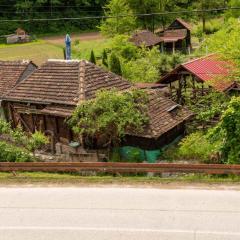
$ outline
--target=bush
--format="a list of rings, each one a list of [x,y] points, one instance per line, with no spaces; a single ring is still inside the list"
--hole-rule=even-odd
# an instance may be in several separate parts
[[[9,134],[11,132],[11,128],[10,123],[7,122],[1,119],[0,120],[0,134]]]
[[[30,153],[27,151],[19,147],[16,147],[11,144],[5,143],[7,142],[0,141],[0,161],[3,162],[30,162],[34,160]]]
[[[37,149],[39,149],[45,145],[49,143],[49,139],[41,132],[37,131],[34,133],[33,133],[28,141],[27,145],[27,149],[33,152]]]
[[[207,135],[205,135],[201,132],[195,132],[197,133],[193,133],[186,137],[180,142],[179,155],[183,158],[190,160],[198,160],[205,163],[210,163],[212,158],[218,153],[218,150],[220,146],[220,143],[218,142],[213,143],[208,140]]]

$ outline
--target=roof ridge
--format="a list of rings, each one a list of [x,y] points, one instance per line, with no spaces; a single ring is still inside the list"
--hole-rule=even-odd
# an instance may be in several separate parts
[[[209,54],[207,55],[202,57],[196,58],[187,62],[181,64],[179,64],[183,66],[187,64],[192,63],[196,61],[198,61],[209,57],[215,55],[217,55],[217,53],[211,53],[213,54]]]
[[[79,71],[78,75],[79,81],[79,103],[82,103],[85,99],[85,80],[86,66],[86,62],[84,61],[80,61],[79,66]]]

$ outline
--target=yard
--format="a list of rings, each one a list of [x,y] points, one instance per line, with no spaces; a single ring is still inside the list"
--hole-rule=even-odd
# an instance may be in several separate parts
[[[28,60],[32,60],[35,64],[40,65],[46,61],[48,59],[59,59],[63,58],[63,52],[62,47],[48,43],[44,41],[37,41],[37,42],[22,44],[16,44],[12,45],[0,44],[0,60],[20,60],[24,59]]]

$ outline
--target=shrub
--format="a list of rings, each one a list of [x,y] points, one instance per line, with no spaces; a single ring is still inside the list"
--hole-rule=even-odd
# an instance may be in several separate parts
[[[7,122],[1,119],[0,120],[0,134],[9,134],[11,132],[11,128],[10,123]]]
[[[89,62],[92,62],[90,63],[96,64],[96,60],[95,55],[93,50],[91,50]]]
[[[114,51],[110,56],[109,65],[110,70],[114,73],[120,76],[122,75],[121,64],[119,58],[115,55]]]
[[[195,132],[186,137],[180,142],[179,155],[183,158],[190,160],[198,160],[202,162],[207,163],[211,162],[211,158],[215,155],[217,154],[219,147],[220,149],[220,144],[219,142],[215,142],[213,143],[208,140],[207,135],[205,135],[201,132]]]
[[[27,145],[27,149],[33,152],[38,149],[39,149],[45,145],[48,144],[49,140],[42,132],[38,131],[35,131],[37,132],[33,133],[28,141]]]
[[[5,143],[7,142],[0,141],[0,161],[3,162],[30,162],[34,160],[34,159],[29,152],[19,147],[17,147],[11,144]]]

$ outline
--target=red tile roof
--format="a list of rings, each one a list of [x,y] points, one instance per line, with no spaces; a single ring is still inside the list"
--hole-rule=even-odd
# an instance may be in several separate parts
[[[219,55],[215,54],[210,55],[196,59],[180,65],[171,72],[164,76],[159,82],[162,83],[170,82],[176,80],[176,76],[184,69],[198,78],[200,81],[205,82],[211,86],[215,89],[222,92],[226,91],[234,85],[235,81],[234,76],[231,76],[235,69],[234,64],[229,61],[222,60]]]

